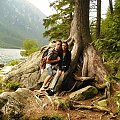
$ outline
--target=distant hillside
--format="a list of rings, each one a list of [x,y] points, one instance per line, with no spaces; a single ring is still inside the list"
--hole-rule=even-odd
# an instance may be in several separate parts
[[[27,38],[34,39],[38,40],[41,45],[47,44],[48,42],[43,36],[44,28],[42,24],[43,24],[43,18],[47,17],[40,11],[40,10],[35,7],[30,3],[26,0],[0,0],[0,47],[11,48],[21,48],[22,43],[23,39]]]

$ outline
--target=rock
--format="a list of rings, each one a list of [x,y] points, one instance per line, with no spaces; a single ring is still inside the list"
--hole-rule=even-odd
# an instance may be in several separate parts
[[[3,68],[4,66],[4,64],[0,64],[0,68]]]
[[[77,101],[82,100],[88,99],[94,97],[96,94],[97,96],[98,91],[96,87],[91,86],[87,86],[87,87],[81,89],[74,92],[69,95],[70,99],[75,100]]]
[[[39,83],[43,82],[43,80],[41,81],[40,77],[41,77],[40,65],[40,61],[44,52],[48,49],[49,49],[54,46],[54,42],[52,47],[52,45],[47,45],[42,47],[41,50],[38,51],[32,54],[25,59],[17,65],[5,76],[5,81],[7,81],[5,82],[14,80],[20,83],[22,83],[23,86],[22,87],[30,88],[34,86],[35,84],[39,82]]]
[[[5,76],[5,81],[7,81],[5,82],[14,80],[20,83],[22,83],[23,86],[21,87],[25,87],[27,88],[31,87],[37,83],[38,82],[41,75],[40,74],[40,68],[39,64],[40,62],[41,52],[40,51],[36,52],[33,54],[29,56],[23,61],[17,65]]]
[[[22,118],[22,113],[24,108],[27,107],[27,109],[30,105],[30,103],[29,103],[32,98],[33,98],[34,101],[35,102],[34,98],[35,99],[33,96],[34,96],[33,92],[28,89],[24,88],[20,88],[18,89],[14,92],[4,92],[0,94],[0,103],[1,113],[3,113],[3,116],[6,116],[12,120],[12,119],[16,118],[16,120],[20,118],[21,116]]]
[[[8,100],[4,98],[0,98],[0,109],[6,104]]]

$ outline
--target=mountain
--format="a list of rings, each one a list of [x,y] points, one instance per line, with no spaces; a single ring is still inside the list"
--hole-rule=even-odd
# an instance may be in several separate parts
[[[41,45],[44,45],[48,43],[48,39],[47,41],[44,37],[43,39],[43,35],[42,35],[45,30],[43,24],[43,20],[46,16],[37,8],[26,0],[0,0],[0,47],[9,48],[21,48],[22,44],[22,41],[27,38],[28,39],[33,39],[38,40]]]

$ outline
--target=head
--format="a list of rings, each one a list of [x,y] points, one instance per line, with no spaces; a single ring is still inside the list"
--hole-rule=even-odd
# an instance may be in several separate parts
[[[66,42],[62,42],[62,49],[63,51],[67,51],[68,49],[68,43]]]
[[[55,44],[55,48],[56,50],[60,50],[62,47],[62,41],[61,40],[57,40]]]

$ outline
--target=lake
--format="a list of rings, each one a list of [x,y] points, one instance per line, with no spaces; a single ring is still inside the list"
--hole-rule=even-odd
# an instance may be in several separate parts
[[[0,64],[5,64],[14,59],[19,59],[23,57],[20,55],[20,53],[21,49],[6,49],[0,48]]]

